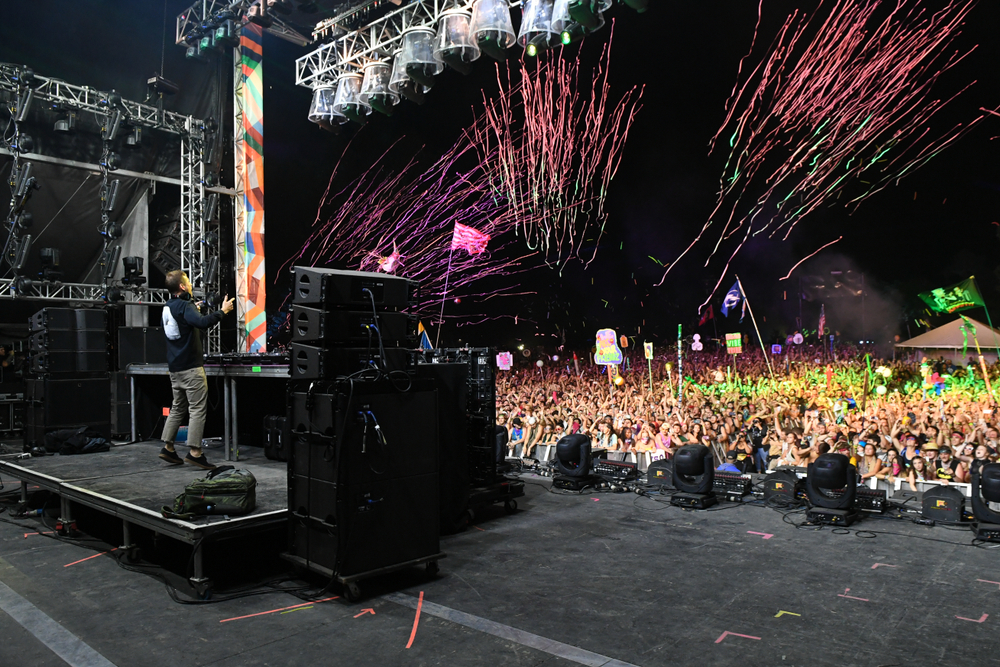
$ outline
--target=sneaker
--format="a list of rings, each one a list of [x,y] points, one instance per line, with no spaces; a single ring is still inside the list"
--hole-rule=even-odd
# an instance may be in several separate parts
[[[164,460],[173,465],[182,465],[184,461],[180,457],[175,451],[170,451],[165,448],[162,448],[159,454],[159,458]]]
[[[188,453],[184,460],[186,462],[206,470],[214,470],[216,466],[208,462],[204,454],[197,457],[195,457]]]

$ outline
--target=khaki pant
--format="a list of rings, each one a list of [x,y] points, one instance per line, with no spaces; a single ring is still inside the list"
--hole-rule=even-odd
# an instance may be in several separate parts
[[[186,416],[188,419],[188,427],[187,444],[193,448],[200,448],[202,440],[207,412],[207,396],[208,390],[207,379],[203,366],[183,371],[169,373],[173,394],[173,402],[162,433],[162,440],[172,446],[178,430]]]

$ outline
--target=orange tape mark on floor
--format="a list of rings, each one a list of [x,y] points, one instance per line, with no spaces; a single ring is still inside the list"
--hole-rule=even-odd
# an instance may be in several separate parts
[[[230,621],[239,620],[264,615],[275,613],[306,606],[328,601],[334,600],[339,598],[339,596],[335,596],[312,602],[308,602],[297,605],[260,612],[243,616],[219,620],[221,624]]]

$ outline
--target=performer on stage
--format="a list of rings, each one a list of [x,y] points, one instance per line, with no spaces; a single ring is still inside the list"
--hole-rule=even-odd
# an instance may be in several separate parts
[[[169,375],[173,394],[173,402],[162,433],[164,445],[158,457],[172,464],[182,464],[186,462],[206,470],[214,469],[200,449],[207,409],[207,380],[204,370],[203,348],[199,329],[207,329],[221,321],[224,315],[233,310],[233,300],[226,295],[220,310],[203,315],[199,311],[199,307],[191,303],[192,285],[184,271],[176,270],[166,274],[165,286],[172,296],[162,310],[162,324],[166,338]],[[183,460],[174,450],[174,439],[185,415],[189,417],[187,441],[191,450]]]

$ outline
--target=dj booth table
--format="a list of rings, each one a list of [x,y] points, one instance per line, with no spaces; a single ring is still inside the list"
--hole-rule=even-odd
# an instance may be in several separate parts
[[[252,379],[290,380],[289,365],[264,365],[256,366],[248,364],[218,365],[205,364],[206,376],[222,378],[224,383],[224,457],[226,461],[239,460],[239,439],[237,382]],[[141,365],[133,364],[128,366],[127,373],[130,380],[130,389],[131,421],[132,427],[131,438],[133,442],[138,440],[136,405],[136,376],[168,376],[169,372],[166,364],[147,364]],[[284,405],[280,411],[284,414]]]

